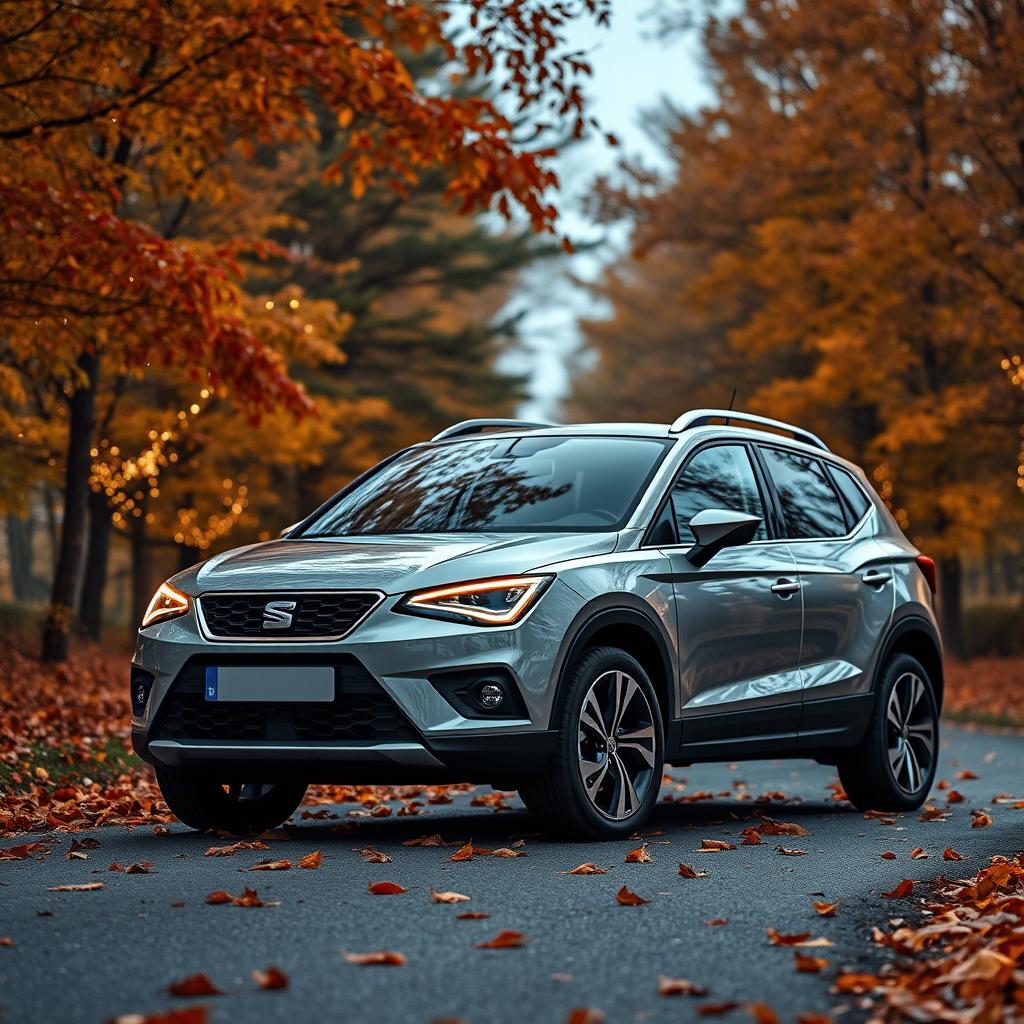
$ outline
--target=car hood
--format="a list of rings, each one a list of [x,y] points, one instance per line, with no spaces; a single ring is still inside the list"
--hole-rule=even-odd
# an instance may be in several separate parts
[[[483,534],[390,535],[344,539],[283,539],[236,549],[220,554],[174,578],[174,584],[192,595],[221,590],[374,589],[391,594],[471,580],[531,571],[566,559],[608,553],[616,549],[616,533],[567,534],[563,533],[525,534]]]

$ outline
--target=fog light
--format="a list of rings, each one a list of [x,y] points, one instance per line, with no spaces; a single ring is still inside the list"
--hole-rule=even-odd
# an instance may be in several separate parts
[[[497,709],[502,703],[504,699],[504,691],[500,686],[490,683],[482,684],[479,690],[479,699],[480,703],[484,708],[491,709]]]
[[[134,715],[141,718],[144,714],[154,679],[153,674],[132,665],[130,679],[130,693]]]

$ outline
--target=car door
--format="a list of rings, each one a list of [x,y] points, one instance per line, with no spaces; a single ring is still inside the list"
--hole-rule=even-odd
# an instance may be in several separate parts
[[[802,585],[804,623],[800,662],[803,685],[804,713],[801,728],[800,746],[824,742],[845,732],[867,707],[856,699],[869,695],[874,658],[893,611],[894,591],[887,553],[875,539],[872,524],[873,508],[851,474],[830,462],[779,446],[757,446],[776,493],[791,550]]]
[[[787,543],[773,538],[762,486],[750,449],[744,442],[715,442],[694,451],[680,471],[662,509],[653,535],[666,539],[671,530],[672,542],[658,544],[671,563],[679,646],[683,749],[694,756],[714,756],[718,747],[734,753],[739,740],[745,753],[782,749],[795,740],[800,714],[799,654],[802,616],[799,580]],[[741,511],[760,516],[763,523],[752,543],[722,550],[701,568],[695,568],[685,556],[694,539],[687,523],[699,511],[711,508]]]

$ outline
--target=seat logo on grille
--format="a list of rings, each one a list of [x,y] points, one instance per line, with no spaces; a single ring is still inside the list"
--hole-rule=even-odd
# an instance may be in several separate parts
[[[273,630],[286,629],[292,626],[293,620],[292,613],[296,607],[296,601],[279,601],[270,601],[264,606],[262,624],[263,630]]]

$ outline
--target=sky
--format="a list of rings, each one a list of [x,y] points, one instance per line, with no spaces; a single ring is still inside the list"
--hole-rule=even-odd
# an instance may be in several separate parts
[[[528,310],[520,329],[523,350],[504,361],[507,369],[528,375],[530,398],[518,410],[524,418],[558,418],[558,402],[569,386],[567,358],[579,347],[578,318],[601,312],[585,289],[573,286],[569,277],[591,280],[628,242],[628,225],[621,225],[612,231],[589,220],[580,207],[597,175],[614,175],[622,156],[640,157],[645,164],[666,169],[658,149],[640,125],[641,114],[668,98],[675,107],[691,110],[711,100],[699,61],[699,41],[692,32],[665,40],[658,37],[656,19],[651,16],[652,0],[614,0],[611,28],[601,29],[581,21],[569,33],[570,44],[587,52],[594,71],[587,84],[589,108],[605,130],[616,134],[621,147],[611,147],[599,136],[577,144],[559,157],[557,167],[562,187],[554,199],[562,215],[562,228],[574,242],[600,241],[595,250],[563,260],[563,272],[555,277],[549,263],[528,273],[511,307]]]

